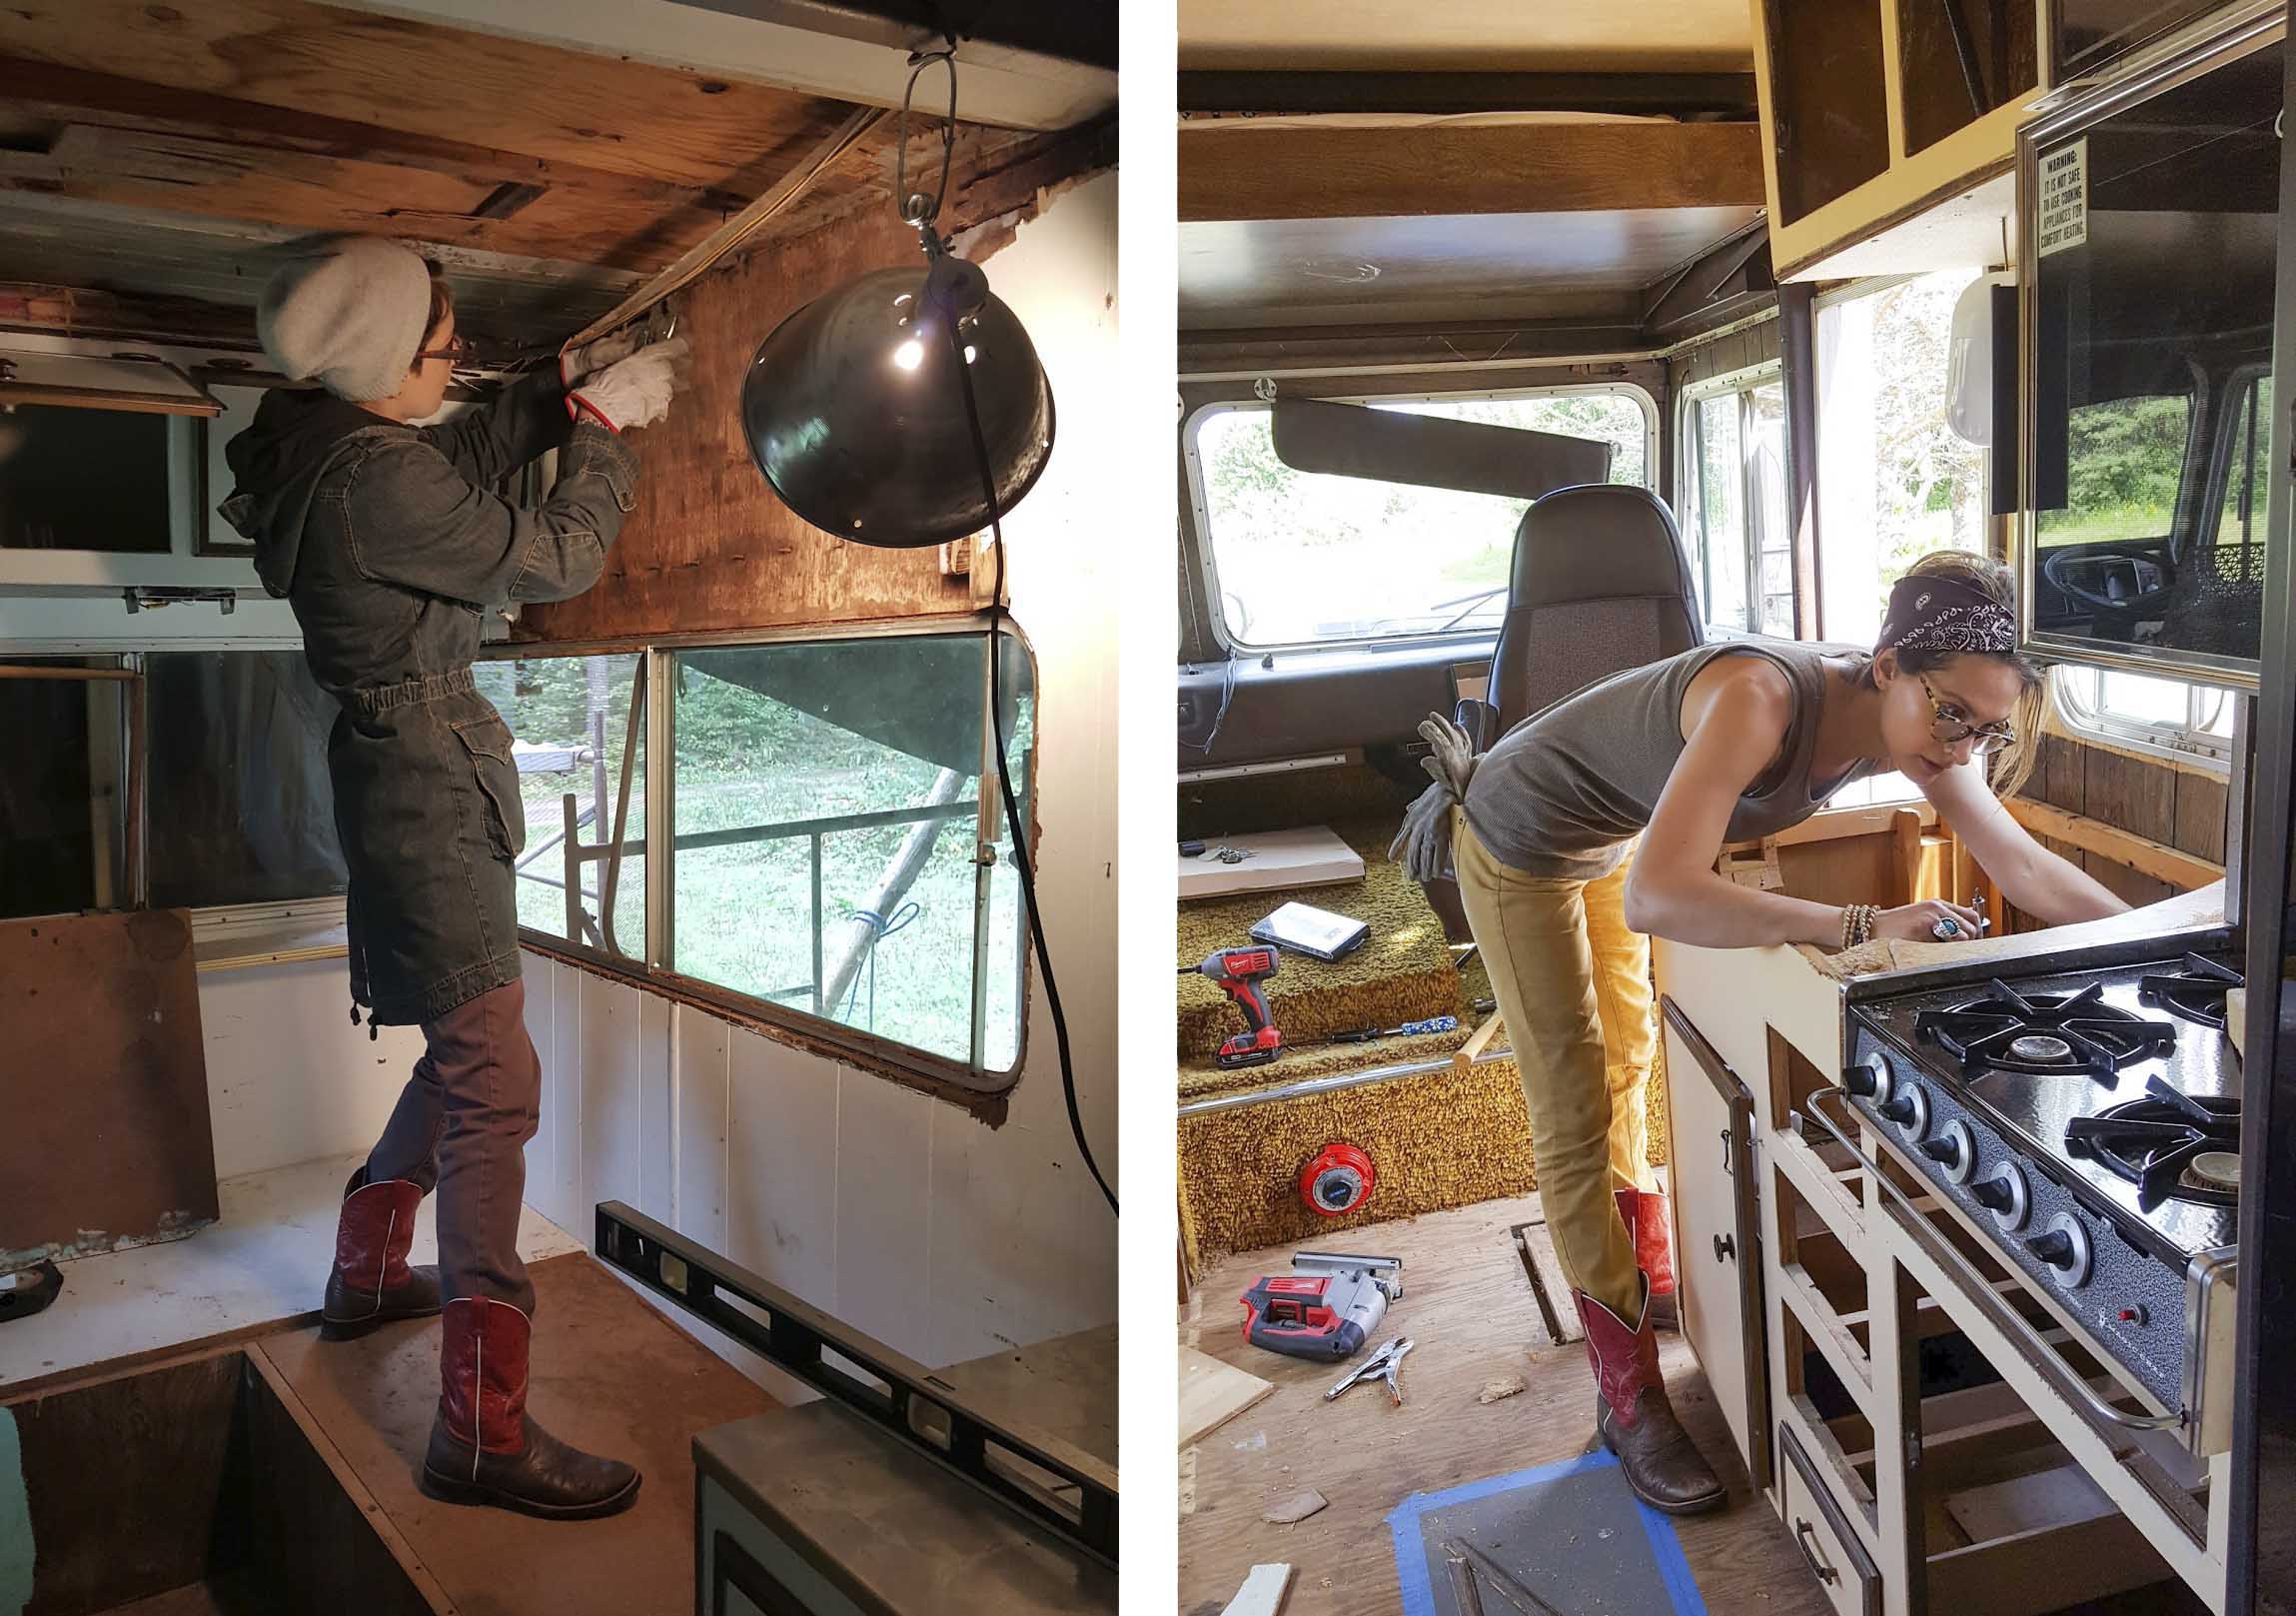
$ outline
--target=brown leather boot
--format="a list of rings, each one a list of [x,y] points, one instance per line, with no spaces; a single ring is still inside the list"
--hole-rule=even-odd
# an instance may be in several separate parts
[[[1615,1191],[1615,1198],[1634,1245],[1638,1267],[1650,1281],[1646,1315],[1654,1329],[1673,1332],[1680,1329],[1668,1202],[1665,1193],[1628,1188]]]
[[[322,1337],[329,1339],[353,1338],[391,1320],[436,1315],[442,1310],[442,1287],[436,1266],[411,1266],[406,1260],[414,1235],[416,1211],[424,1193],[418,1184],[400,1178],[371,1184],[364,1165],[348,1181],[340,1213],[335,1259],[323,1300]]]
[[[1618,1456],[1630,1487],[1643,1502],[1670,1514],[1699,1514],[1719,1507],[1726,1500],[1724,1488],[1676,1419],[1660,1373],[1655,1335],[1647,1317],[1632,1328],[1610,1309],[1583,1292],[1575,1292],[1598,1389],[1597,1422],[1599,1439]]]
[[[555,1438],[526,1413],[531,1319],[515,1305],[483,1298],[459,1298],[446,1306],[442,1346],[442,1393],[421,1476],[424,1492],[446,1501],[496,1506],[546,1518],[582,1519],[617,1513],[634,1501],[641,1477],[630,1465],[584,1453]]]

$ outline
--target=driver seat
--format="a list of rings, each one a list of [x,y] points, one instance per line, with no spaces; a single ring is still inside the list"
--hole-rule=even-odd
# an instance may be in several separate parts
[[[1599,483],[1560,488],[1534,501],[1519,523],[1514,545],[1507,603],[1492,664],[1487,700],[1461,700],[1455,718],[1480,755],[1526,718],[1604,678],[1679,654],[1705,643],[1692,571],[1669,507],[1645,488]],[[1447,874],[1424,887],[1453,942],[1472,941],[1454,878]]]

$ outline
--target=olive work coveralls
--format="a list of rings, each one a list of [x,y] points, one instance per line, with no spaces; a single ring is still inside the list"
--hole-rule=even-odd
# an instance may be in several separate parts
[[[515,602],[564,600],[591,587],[635,494],[636,456],[624,442],[594,421],[571,426],[555,365],[439,427],[406,427],[319,390],[274,390],[225,452],[237,484],[221,513],[257,547],[256,569],[270,594],[290,600],[313,676],[340,704],[327,755],[348,881],[351,994],[377,1024],[421,1024],[428,1046],[367,1164],[370,1182],[401,1178],[438,1190],[441,1269],[447,1299],[479,1295],[533,1310],[534,1292],[515,1248],[524,1181],[523,1147],[539,1123],[540,1063],[525,1027],[513,859],[526,842],[524,810],[509,729],[471,678],[486,610]],[[513,474],[553,448],[560,451],[558,480],[541,506],[523,507],[494,492]]]

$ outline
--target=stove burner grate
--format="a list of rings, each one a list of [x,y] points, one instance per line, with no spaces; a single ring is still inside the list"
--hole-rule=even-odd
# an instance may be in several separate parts
[[[1985,996],[1944,1010],[1922,1010],[1916,1017],[1916,1038],[1938,1044],[1961,1062],[1964,1077],[1995,1069],[2043,1075],[2089,1075],[2109,1085],[2122,1065],[2173,1049],[2177,1030],[2167,1022],[2145,1020],[2102,1000],[2103,984],[2095,983],[2075,994],[2020,994],[1995,978]]]
[[[2188,951],[2184,956],[2182,973],[2149,973],[2140,978],[2139,997],[2148,1002],[2159,1003],[2179,1017],[2219,1029],[2226,1025],[2225,998],[2228,989],[2242,987],[2245,978],[2239,973]]]
[[[2238,1096],[2187,1096],[2155,1076],[2147,1080],[2147,1097],[2115,1106],[2095,1115],[2068,1122],[2065,1142],[2068,1155],[2089,1158],[2138,1186],[2138,1207],[2147,1214],[2168,1198],[2224,1207],[2237,1206],[2237,1169],[2232,1187],[2226,1187],[2211,1156],[2230,1154],[2237,1163],[2240,1105]]]

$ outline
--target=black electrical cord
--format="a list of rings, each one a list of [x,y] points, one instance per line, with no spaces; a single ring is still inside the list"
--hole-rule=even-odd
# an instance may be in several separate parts
[[[994,739],[999,786],[1030,929],[1032,946],[1041,974],[1054,1027],[1069,1121],[1082,1158],[1114,1214],[1118,1201],[1092,1156],[1080,1116],[1068,1031],[1041,920],[1031,857],[1011,781],[1001,717],[1002,702],[1000,629],[1005,585],[1005,544],[1002,538],[1000,503],[956,317],[944,309],[948,338],[989,513],[989,523],[996,560],[994,588],[989,609],[990,723]]]

